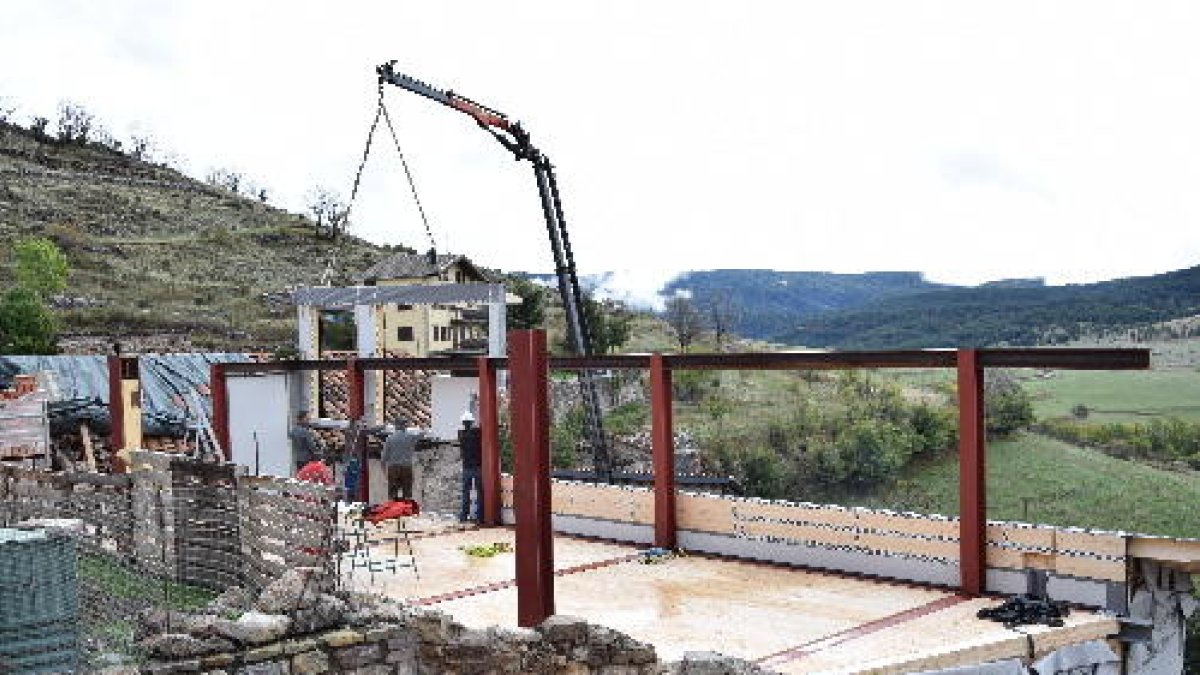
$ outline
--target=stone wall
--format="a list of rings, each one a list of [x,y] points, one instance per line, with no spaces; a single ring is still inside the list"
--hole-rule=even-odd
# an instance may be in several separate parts
[[[256,600],[239,589],[228,591],[200,611],[188,613],[166,612],[142,617],[140,646],[151,659],[140,665],[113,666],[101,671],[110,675],[196,673],[211,675],[314,675],[325,673],[364,675],[480,673],[643,675],[662,673],[709,675],[765,672],[748,663],[714,654],[689,654],[683,661],[671,664],[660,663],[652,646],[613,630],[570,617],[554,616],[535,629],[468,629],[441,612],[409,607],[377,596],[319,591],[318,570],[294,570],[266,588]]]

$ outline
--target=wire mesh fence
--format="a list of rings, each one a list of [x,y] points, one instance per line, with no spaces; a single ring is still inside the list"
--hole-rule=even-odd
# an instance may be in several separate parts
[[[50,598],[72,597],[63,611],[76,616],[69,651],[83,670],[142,660],[140,619],[151,616],[159,627],[186,620],[180,612],[205,605],[231,586],[257,591],[291,567],[316,567],[334,571],[336,490],[289,480],[239,476],[232,466],[182,460],[158,453],[136,453],[132,475],[66,474],[0,466],[0,526],[7,532],[48,532],[71,543],[66,572],[54,573],[61,567],[32,565],[30,574],[0,568],[0,590],[15,578],[26,583],[25,596],[41,607]],[[12,659],[38,647],[26,636],[53,626],[33,616],[26,626],[0,626],[0,659]],[[25,669],[20,672],[62,672],[60,663],[46,669]]]

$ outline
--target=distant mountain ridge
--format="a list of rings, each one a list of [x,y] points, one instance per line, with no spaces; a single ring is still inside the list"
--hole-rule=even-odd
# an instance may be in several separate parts
[[[1057,344],[1090,335],[1157,323],[1200,314],[1200,266],[1155,275],[1113,280],[1099,283],[1061,286],[992,284],[975,287],[952,287],[894,296],[838,311],[807,316],[792,329],[780,332],[777,339],[788,344],[857,349],[952,347]]]
[[[661,294],[667,297],[682,292],[690,294],[694,302],[702,309],[714,301],[731,299],[735,309],[733,319],[734,332],[747,337],[769,339],[791,331],[804,319],[830,312],[849,310],[879,301],[950,287],[927,281],[919,271],[887,271],[856,274],[758,269],[719,269],[682,273],[663,287]]]

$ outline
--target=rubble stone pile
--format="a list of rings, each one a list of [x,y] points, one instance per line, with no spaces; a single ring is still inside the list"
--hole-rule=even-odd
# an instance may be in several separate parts
[[[468,629],[442,612],[412,607],[378,596],[330,590],[319,569],[303,568],[290,570],[255,597],[241,588],[231,588],[204,607],[191,612],[153,611],[142,616],[139,623],[139,645],[150,660],[138,666],[114,666],[102,671],[109,675],[199,673],[210,675],[314,675],[325,673],[376,675],[407,673],[514,673],[589,675],[728,675],[766,672],[749,663],[710,653],[694,653],[677,663],[661,664],[653,647],[614,630],[571,617],[553,616],[535,629]]]

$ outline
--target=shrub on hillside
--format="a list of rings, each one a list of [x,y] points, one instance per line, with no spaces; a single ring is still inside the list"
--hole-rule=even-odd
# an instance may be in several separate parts
[[[895,480],[906,465],[916,456],[929,455],[955,448],[957,435],[956,414],[952,407],[908,400],[897,384],[861,373],[842,373],[826,382],[802,382],[795,388],[793,405],[759,424],[719,424],[704,430],[700,442],[707,452],[710,465],[720,472],[736,476],[749,495],[761,497],[783,496],[795,499],[838,494],[847,490],[859,492]]]
[[[986,430],[989,437],[1001,438],[1032,425],[1034,421],[1032,399],[1012,375],[1004,371],[988,372],[984,389]]]
[[[1146,423],[1116,422],[1090,422],[1073,418],[1055,418],[1041,421],[1036,430],[1065,442],[1099,449],[1110,455],[1128,459],[1142,459],[1160,461],[1183,461],[1200,469],[1200,424],[1172,418],[1156,419]]]

